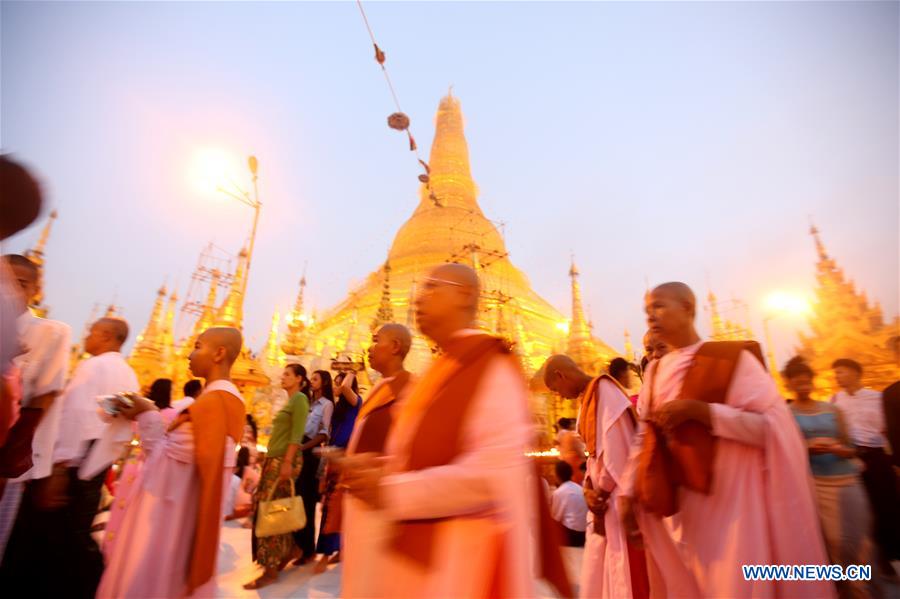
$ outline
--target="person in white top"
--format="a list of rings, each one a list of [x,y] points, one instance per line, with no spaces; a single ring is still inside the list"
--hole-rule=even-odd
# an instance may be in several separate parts
[[[889,574],[894,572],[889,560],[900,559],[900,519],[896,508],[900,504],[896,476],[891,464],[891,459],[885,450],[887,445],[885,416],[881,392],[863,386],[861,381],[863,370],[859,363],[851,359],[843,358],[835,361],[832,365],[837,383],[843,389],[833,396],[832,401],[842,412],[846,420],[850,439],[857,449],[857,456],[863,461],[865,468],[862,473],[862,479],[873,508],[875,540],[879,548],[879,560],[882,570]]]
[[[91,534],[91,529],[99,504],[102,487],[108,468],[122,453],[122,444],[115,444],[108,448],[98,441],[110,424],[101,418],[98,409],[98,397],[123,392],[137,392],[140,388],[136,375],[120,351],[129,334],[127,322],[117,318],[102,318],[93,324],[84,342],[84,350],[93,356],[79,364],[59,400],[62,411],[62,422],[54,451],[54,469],[51,491],[54,495],[54,504],[63,506],[64,517],[47,542],[67,546],[66,554],[74,576],[67,581],[65,576],[56,577],[66,591],[88,597],[94,596],[103,570],[103,557]]]
[[[558,486],[551,496],[551,516],[564,528],[565,546],[576,547],[583,547],[585,543],[585,533],[587,525],[587,516],[588,508],[583,493],[582,487],[576,483],[572,482],[572,468],[567,462],[557,461],[555,465],[555,470]]]
[[[68,365],[71,331],[65,323],[36,317],[25,307],[39,291],[39,273],[35,264],[21,255],[4,255],[3,259],[12,272],[21,291],[23,310],[15,321],[22,352],[14,358],[13,363],[20,375],[21,391],[21,406],[19,418],[11,430],[0,457],[1,474],[10,479],[0,478],[0,557],[1,559],[14,525],[22,528],[26,537],[32,536],[26,531],[41,524],[34,511],[43,507],[47,482],[52,470],[52,452],[59,424],[60,406],[56,398],[64,386]]]
[[[183,398],[172,402],[171,407],[178,413],[179,413],[191,406],[202,391],[203,387],[202,382],[198,379],[191,379],[184,384],[183,389]]]

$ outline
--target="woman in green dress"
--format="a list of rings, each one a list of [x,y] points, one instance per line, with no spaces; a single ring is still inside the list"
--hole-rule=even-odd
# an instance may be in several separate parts
[[[294,480],[299,473],[302,462],[302,452],[298,451],[302,442],[309,408],[308,397],[300,390],[308,385],[305,368],[298,364],[290,364],[285,367],[281,380],[281,386],[288,394],[289,399],[273,419],[272,429],[261,471],[260,481],[254,496],[254,532],[252,538],[253,559],[265,569],[256,580],[244,585],[245,589],[251,590],[260,588],[276,581],[279,573],[291,559],[300,556],[291,533],[258,538],[255,534],[255,519],[259,502],[267,500],[274,487],[273,500],[289,496]]]

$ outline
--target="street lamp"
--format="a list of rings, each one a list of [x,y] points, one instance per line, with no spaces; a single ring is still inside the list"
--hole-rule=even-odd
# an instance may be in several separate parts
[[[256,157],[252,155],[248,157],[248,166],[252,176],[253,190],[253,196],[249,192],[241,188],[231,180],[231,185],[235,188],[236,192],[226,189],[220,185],[216,189],[220,192],[254,209],[254,217],[250,239],[250,244],[248,250],[246,271],[241,292],[243,297],[246,297],[246,291],[253,253],[257,228],[261,205],[258,194],[258,161]]]

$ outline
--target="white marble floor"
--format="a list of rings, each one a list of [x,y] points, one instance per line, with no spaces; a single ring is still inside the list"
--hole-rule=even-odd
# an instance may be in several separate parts
[[[311,564],[300,567],[289,566],[281,575],[278,582],[257,591],[247,591],[242,588],[243,584],[255,578],[258,574],[258,568],[252,563],[250,548],[250,529],[241,528],[240,524],[234,521],[225,523],[220,538],[220,542],[216,596],[232,598],[254,597],[267,598],[322,598],[339,597],[341,570],[340,564],[330,566],[324,574],[313,576]],[[581,561],[582,549],[567,549],[566,559],[572,574],[576,573]],[[550,591],[542,587],[544,597],[554,597]],[[572,577],[573,581],[577,580],[577,575]]]

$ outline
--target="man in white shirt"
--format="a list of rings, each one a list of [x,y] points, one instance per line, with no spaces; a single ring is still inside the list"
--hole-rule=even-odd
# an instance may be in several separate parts
[[[875,539],[879,547],[882,568],[891,573],[890,559],[900,559],[900,524],[898,520],[897,507],[900,503],[897,490],[896,477],[891,465],[890,457],[886,453],[886,424],[881,392],[862,386],[862,365],[851,359],[843,358],[835,361],[832,365],[837,383],[843,389],[835,394],[832,401],[844,415],[850,438],[857,450],[857,455],[865,464],[862,479],[873,507]]]
[[[572,547],[583,547],[585,543],[585,533],[587,525],[587,515],[588,509],[581,486],[571,481],[573,474],[572,468],[567,462],[557,461],[555,465],[555,470],[558,486],[551,496],[551,514],[554,520],[560,523],[564,529],[565,545]]]
[[[191,379],[184,384],[183,389],[183,398],[175,401],[171,403],[171,407],[179,413],[191,406],[202,391],[203,387],[202,382],[198,379]]]
[[[5,485],[0,502],[0,557],[1,559],[14,525],[27,529],[41,524],[38,512],[44,505],[46,486],[52,470],[52,453],[59,425],[60,405],[55,399],[64,386],[68,365],[71,332],[68,326],[60,322],[36,317],[24,307],[39,292],[39,271],[33,263],[22,255],[4,255],[3,259],[12,272],[21,292],[23,310],[16,320],[19,342],[23,351],[12,360],[20,375],[22,397],[20,415],[9,435],[0,460],[5,473],[16,478],[0,479],[0,486]],[[0,581],[5,569],[0,567]]]
[[[67,555],[71,576],[58,578],[65,583],[65,592],[93,598],[103,570],[103,557],[97,544],[91,536],[91,529],[99,504],[102,487],[108,468],[120,456],[123,444],[97,443],[110,424],[101,419],[98,409],[97,397],[122,392],[137,392],[140,388],[136,375],[120,352],[129,332],[127,322],[117,318],[103,318],[93,324],[84,342],[84,348],[92,357],[80,363],[59,400],[62,408],[62,423],[54,451],[53,489],[59,503],[65,504],[64,516],[52,540],[68,546]],[[125,422],[126,433],[130,438],[130,428]]]

